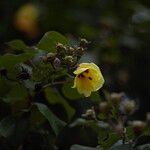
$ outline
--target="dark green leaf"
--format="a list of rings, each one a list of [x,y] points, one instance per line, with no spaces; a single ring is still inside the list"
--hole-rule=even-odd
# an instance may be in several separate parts
[[[15,84],[7,95],[4,99],[5,102],[12,103],[12,104],[18,101],[22,101],[26,99],[27,97],[27,91],[23,86],[19,84]]]
[[[52,113],[52,112],[46,105],[39,103],[34,103],[34,105],[36,105],[39,110],[45,118],[49,121],[50,125],[54,131],[56,135],[58,135],[60,131],[66,124],[65,122],[61,120],[56,116]]]
[[[83,95],[79,94],[77,91],[77,89],[73,88],[72,89],[73,84],[73,80],[70,80],[68,83],[64,84],[63,88],[62,89],[63,93],[67,98],[71,100],[75,100],[83,98]]]
[[[25,52],[34,52],[32,48],[28,47],[23,41],[16,39],[18,40],[14,40],[7,43],[7,44],[11,49]]]
[[[14,130],[15,124],[14,125],[14,121],[11,117],[8,117],[4,118],[2,121],[1,119],[0,126],[0,135],[4,137],[7,137],[11,135]]]
[[[45,34],[40,41],[37,46],[39,49],[44,50],[48,52],[54,52],[55,50],[56,45],[57,43],[61,43],[65,45],[68,45],[69,43],[65,37],[59,33],[54,31],[52,31],[45,33]]]
[[[67,102],[57,91],[54,90],[56,89],[53,89],[49,87],[45,89],[45,91],[46,97],[49,103],[54,104],[58,104],[56,103],[61,104],[62,104],[66,111],[69,119],[71,119],[74,114],[75,111],[74,110]]]
[[[9,69],[13,69],[15,65],[28,60],[32,58],[33,57],[33,53],[24,53],[17,55],[11,54],[7,53],[9,54],[6,54],[2,56],[0,56],[0,68],[7,68],[9,71]]]

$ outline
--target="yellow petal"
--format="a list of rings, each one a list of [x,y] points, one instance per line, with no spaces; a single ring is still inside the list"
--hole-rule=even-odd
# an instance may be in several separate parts
[[[75,74],[80,74],[88,69],[89,68],[79,68],[81,67],[77,68],[78,69],[73,72]]]

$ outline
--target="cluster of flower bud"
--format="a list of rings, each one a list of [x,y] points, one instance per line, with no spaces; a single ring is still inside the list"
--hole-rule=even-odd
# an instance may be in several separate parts
[[[61,43],[57,43],[56,46],[56,52],[53,53],[53,52],[48,53],[47,55],[42,58],[45,63],[51,63],[55,68],[59,68],[62,64],[62,66],[72,67],[76,66],[77,63],[80,58],[84,53],[85,49],[86,49],[89,42],[85,39],[81,39],[80,42],[79,46],[77,47],[66,46]]]

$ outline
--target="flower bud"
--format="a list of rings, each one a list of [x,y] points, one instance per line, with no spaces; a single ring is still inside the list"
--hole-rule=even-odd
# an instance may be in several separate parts
[[[74,58],[71,56],[66,56],[64,59],[65,63],[70,64],[68,63],[73,63],[74,62]]]
[[[0,74],[1,76],[5,76],[6,78],[7,74],[7,69],[3,68],[0,69]]]
[[[136,120],[131,123],[131,124],[134,131],[135,135],[137,135],[141,134],[146,125],[145,122],[138,120]]]
[[[120,103],[120,111],[125,114],[128,115],[132,114],[135,110],[135,105],[136,107],[135,101],[126,99]]]
[[[54,61],[54,60],[56,56],[56,54],[54,53],[48,53],[46,57],[47,57],[47,61],[50,62]]]
[[[76,50],[72,47],[68,47],[67,52],[68,55],[74,55],[75,51]]]
[[[123,93],[111,93],[110,98],[111,102],[115,105],[118,105],[121,100],[121,98],[123,95]]]
[[[109,112],[109,107],[107,102],[101,102],[99,105],[100,112],[105,113],[105,114]]]
[[[88,46],[89,42],[85,39],[80,39],[80,47],[86,48]]]
[[[61,63],[60,59],[56,57],[54,60],[53,64],[55,68],[59,68],[61,64]]]
[[[84,54],[85,50],[84,48],[80,47],[79,46],[76,50],[77,57],[78,56],[80,56]]]
[[[57,50],[58,55],[64,53],[66,51],[66,47],[62,44],[61,43],[57,43],[56,48],[56,52]]]

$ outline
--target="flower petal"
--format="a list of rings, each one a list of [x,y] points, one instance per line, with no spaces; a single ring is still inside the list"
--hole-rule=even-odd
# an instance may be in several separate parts
[[[78,69],[73,72],[75,74],[80,74],[89,68],[79,68],[81,67],[77,68]]]

